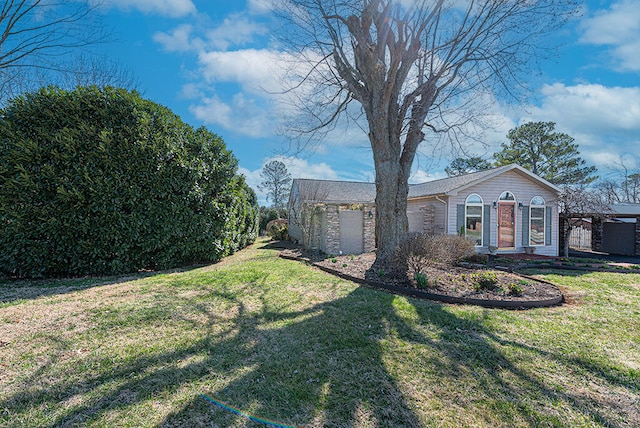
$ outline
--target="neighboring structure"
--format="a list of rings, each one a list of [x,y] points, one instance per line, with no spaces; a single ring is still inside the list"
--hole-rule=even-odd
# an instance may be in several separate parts
[[[592,218],[592,233],[591,246],[592,250],[612,254],[640,256],[640,204],[621,203],[610,205],[609,210],[605,213],[599,213],[599,216]]]
[[[410,186],[409,190],[407,214],[409,223],[409,232],[423,232],[431,234],[463,234],[475,241],[478,252],[519,253],[526,252],[554,256],[558,256],[558,212],[557,203],[559,191],[557,187],[520,166],[514,164],[497,168]],[[302,179],[294,179],[290,196],[289,233],[291,237],[308,247],[330,254],[356,254],[375,250],[375,183],[369,183]]]

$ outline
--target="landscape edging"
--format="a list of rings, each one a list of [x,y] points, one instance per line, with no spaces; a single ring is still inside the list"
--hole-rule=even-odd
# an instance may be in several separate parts
[[[395,286],[376,281],[369,281],[358,278],[310,261],[309,259],[288,255],[280,253],[280,257],[291,260],[302,261],[311,265],[321,270],[341,278],[347,280],[377,288],[381,288],[397,294],[418,298],[454,304],[470,304],[483,307],[505,309],[527,309],[556,306],[564,303],[564,296],[560,290],[560,296],[552,299],[537,300],[529,301],[509,301],[478,299],[463,297],[450,296],[428,292],[421,290]],[[556,286],[548,282],[535,279],[537,281],[542,282]],[[516,273],[518,275],[531,279],[527,276]]]

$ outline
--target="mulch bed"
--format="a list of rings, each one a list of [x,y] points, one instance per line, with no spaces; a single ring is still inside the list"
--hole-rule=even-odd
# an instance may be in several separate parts
[[[491,307],[518,309],[559,305],[563,302],[563,295],[558,287],[550,283],[511,272],[494,269],[486,269],[479,266],[457,267],[448,266],[444,267],[431,266],[423,270],[429,281],[428,288],[418,289],[416,282],[385,271],[374,272],[371,268],[376,256],[372,253],[326,258],[321,254],[307,252],[295,247],[282,248],[280,255],[285,258],[305,261],[325,271],[349,280],[387,290],[395,293],[449,303],[463,303]],[[494,272],[497,279],[497,287],[492,290],[474,291],[474,274],[481,272]],[[516,295],[508,292],[510,284],[515,284],[522,289],[522,294]]]

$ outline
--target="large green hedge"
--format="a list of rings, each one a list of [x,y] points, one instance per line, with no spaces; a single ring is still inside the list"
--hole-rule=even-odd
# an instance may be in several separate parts
[[[86,87],[70,91],[49,87],[11,100],[1,113],[0,124],[0,271],[13,276],[30,277],[125,273],[145,269],[161,269],[197,262],[213,261],[253,242],[257,233],[258,208],[255,194],[237,172],[237,161],[219,137],[203,128],[194,129],[166,108],[140,97],[137,93],[115,88]]]

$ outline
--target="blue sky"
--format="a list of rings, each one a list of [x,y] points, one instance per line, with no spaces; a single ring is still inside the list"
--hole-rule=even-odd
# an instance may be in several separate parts
[[[277,132],[282,120],[276,93],[280,87],[278,79],[282,74],[282,62],[273,33],[276,29],[270,18],[266,0],[205,1],[187,0],[105,0],[102,11],[117,40],[105,47],[108,55],[136,75],[143,96],[168,107],[193,126],[205,126],[222,137],[239,161],[241,170],[264,204],[264,197],[257,188],[261,166],[273,159],[283,160],[294,177],[301,177],[371,181],[374,177],[373,161],[366,137],[362,131],[354,127],[337,129],[312,152],[295,153],[287,150],[288,144]],[[582,156],[589,163],[597,166],[602,177],[615,178],[614,170],[622,163],[632,170],[640,170],[640,2],[636,0],[592,1],[585,2],[580,15],[555,35],[562,48],[557,56],[542,63],[541,73],[533,72],[528,83],[536,96],[525,105],[504,104],[498,101],[490,111],[496,125],[482,137],[488,148],[469,142],[470,151],[488,157],[505,141],[507,130],[530,120],[557,122],[556,130],[567,133],[576,139]],[[417,182],[444,177],[443,169],[454,155],[445,150],[434,154],[426,147],[416,161],[412,181]]]

